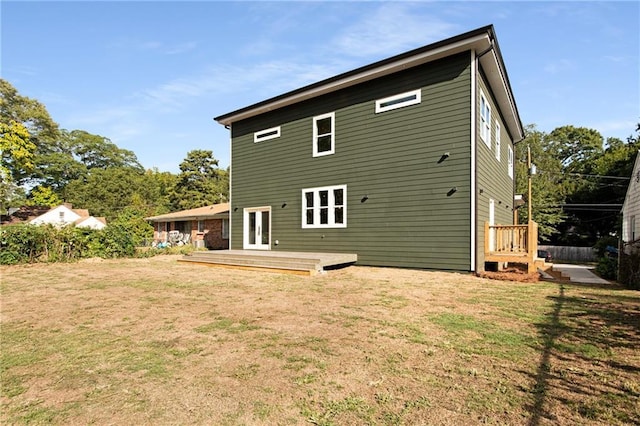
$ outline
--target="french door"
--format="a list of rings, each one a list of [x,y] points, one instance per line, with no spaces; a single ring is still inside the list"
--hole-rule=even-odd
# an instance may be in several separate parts
[[[271,209],[272,207],[258,207],[254,208],[244,208],[244,228],[243,249],[270,250]]]

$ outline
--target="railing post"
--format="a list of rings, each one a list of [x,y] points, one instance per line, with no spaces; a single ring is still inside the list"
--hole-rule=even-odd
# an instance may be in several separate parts
[[[490,233],[489,222],[485,222],[485,227],[484,240],[485,250],[484,248],[485,253],[489,253],[489,245]]]

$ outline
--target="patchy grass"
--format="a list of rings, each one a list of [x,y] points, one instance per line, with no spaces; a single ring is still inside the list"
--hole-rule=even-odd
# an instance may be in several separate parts
[[[493,281],[461,274],[379,268],[351,267],[311,278],[179,264],[175,255],[155,258],[6,267],[0,268],[2,296],[0,370],[0,424],[237,424],[324,425],[368,424],[393,425],[428,424],[586,424],[640,424],[640,293],[612,286],[578,285],[567,283]]]

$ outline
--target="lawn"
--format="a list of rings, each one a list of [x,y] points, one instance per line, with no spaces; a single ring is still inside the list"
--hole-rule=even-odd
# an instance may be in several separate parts
[[[89,261],[79,263],[1,267],[1,424],[66,424],[367,425],[524,424],[528,425],[611,424],[640,424],[640,293],[611,286],[494,281],[463,274],[383,268],[350,267],[311,277],[215,268],[178,262],[174,255],[148,259]]]

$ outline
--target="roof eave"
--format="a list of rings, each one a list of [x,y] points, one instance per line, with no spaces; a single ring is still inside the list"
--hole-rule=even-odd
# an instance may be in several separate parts
[[[374,79],[425,63],[468,50],[486,50],[491,44],[490,26],[408,52],[353,70],[252,105],[214,118],[220,124],[227,126],[235,122],[319,96]]]

